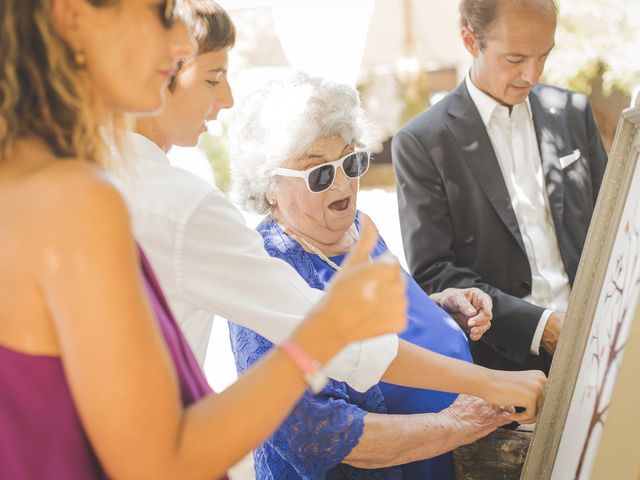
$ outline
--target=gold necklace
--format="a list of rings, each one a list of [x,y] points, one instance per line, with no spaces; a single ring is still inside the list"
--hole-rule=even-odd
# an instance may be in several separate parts
[[[293,237],[303,243],[304,245],[332,268],[337,271],[341,271],[341,267],[334,262],[325,255],[320,249],[313,245],[309,242],[301,235],[297,234],[293,234]],[[359,239],[359,235],[356,229],[354,223],[350,227],[350,232],[354,237],[357,241]]]

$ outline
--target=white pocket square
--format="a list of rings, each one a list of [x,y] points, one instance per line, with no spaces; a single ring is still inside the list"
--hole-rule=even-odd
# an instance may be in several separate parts
[[[580,150],[576,149],[572,153],[559,158],[559,162],[562,168],[563,169],[564,169],[573,163],[580,158],[581,154]]]

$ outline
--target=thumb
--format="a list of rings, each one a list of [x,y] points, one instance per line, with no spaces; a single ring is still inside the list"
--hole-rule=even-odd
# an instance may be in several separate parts
[[[478,311],[473,305],[464,295],[460,295],[457,299],[457,303],[455,307],[457,311],[468,316],[475,315]]]
[[[485,312],[485,314],[491,318],[492,318],[493,314],[493,302],[490,296],[486,295],[487,296],[483,296],[481,309]]]
[[[450,290],[448,289],[443,292],[443,298],[440,303],[445,309],[451,313],[459,313],[467,317],[473,316],[477,313],[477,309],[473,305],[465,296],[462,290]]]
[[[377,241],[378,235],[378,231],[370,218],[363,214],[360,217],[360,237],[358,242],[349,255],[342,264],[343,268],[347,268],[370,261],[371,251],[372,251]]]

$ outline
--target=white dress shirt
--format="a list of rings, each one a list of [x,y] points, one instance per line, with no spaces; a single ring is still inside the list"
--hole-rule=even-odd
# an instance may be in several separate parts
[[[502,105],[476,87],[467,74],[466,86],[486,128],[499,164],[510,198],[525,248],[532,274],[532,283],[531,294],[523,299],[547,309],[542,315],[531,343],[531,353],[538,355],[542,335],[549,317],[553,311],[566,312],[570,293],[570,287],[567,274],[561,258],[546,191],[537,139],[530,106],[528,99],[510,109]]]
[[[242,215],[224,194],[214,186],[190,173],[171,165],[165,152],[144,136],[133,133],[129,137],[135,159],[119,170],[120,186],[131,210],[135,234],[148,256],[177,319],[200,364],[204,362],[214,316],[218,315],[255,331],[276,344],[288,338],[324,292],[310,288],[290,264],[267,255],[260,235],[246,226]],[[325,373],[333,379],[346,382],[355,390],[364,391],[377,383],[397,354],[398,340],[397,335],[386,335],[348,345],[325,366]]]

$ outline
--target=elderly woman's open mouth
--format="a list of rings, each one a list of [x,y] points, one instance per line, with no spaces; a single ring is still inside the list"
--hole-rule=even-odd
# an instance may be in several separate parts
[[[329,209],[334,210],[332,211],[343,212],[347,210],[348,210],[351,205],[351,198],[349,197],[345,197],[345,198],[338,200],[335,201],[329,204]]]

